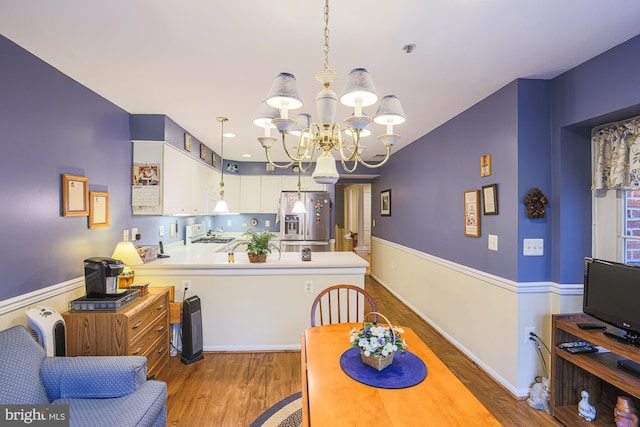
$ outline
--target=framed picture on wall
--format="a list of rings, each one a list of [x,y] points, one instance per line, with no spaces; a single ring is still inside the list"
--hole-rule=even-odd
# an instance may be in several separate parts
[[[72,175],[66,174],[62,174],[62,212],[63,216],[89,216],[88,200],[88,178],[86,177]]]
[[[479,237],[480,233],[479,199],[480,194],[480,190],[470,190],[464,192],[464,233],[466,236]]]
[[[191,151],[192,147],[192,138],[190,134],[188,133],[184,133],[184,146],[186,151]]]
[[[109,226],[110,218],[110,194],[107,192],[90,192],[89,197],[90,201],[89,205],[90,209],[89,218],[89,228],[101,228]]]
[[[487,154],[488,155],[481,156],[480,163],[480,176],[483,177],[490,176],[491,174],[491,155]]]
[[[380,192],[380,208],[381,216],[391,216],[391,189],[388,189]]]
[[[498,215],[498,207],[497,188],[497,184],[489,184],[491,185],[482,186],[483,210],[484,215]]]

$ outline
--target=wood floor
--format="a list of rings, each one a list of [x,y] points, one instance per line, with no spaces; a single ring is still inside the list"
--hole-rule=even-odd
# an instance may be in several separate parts
[[[169,366],[160,378],[168,382],[168,426],[213,426],[246,427],[266,409],[283,398],[301,390],[299,351],[289,352],[231,353],[207,352],[204,360],[188,365],[181,364],[179,357],[172,357]],[[449,343],[436,331],[403,304],[376,281],[366,276],[365,287],[373,296],[379,310],[397,324],[411,327],[434,352],[504,426],[549,426],[560,425],[544,412],[531,409],[524,400],[517,400],[476,365]],[[429,426],[429,421],[425,420],[424,426]]]

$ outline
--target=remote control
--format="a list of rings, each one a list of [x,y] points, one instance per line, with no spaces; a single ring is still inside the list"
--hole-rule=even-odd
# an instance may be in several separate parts
[[[591,346],[592,345],[588,343],[583,341],[578,341],[574,342],[568,342],[562,343],[558,345],[558,348],[562,349],[577,348],[589,346]]]
[[[577,326],[581,329],[589,330],[592,329],[606,329],[607,327],[606,325],[599,323],[577,323]]]
[[[598,352],[597,348],[590,345],[585,345],[587,346],[582,346],[566,348],[564,350],[569,352],[573,354],[586,353],[591,353]]]

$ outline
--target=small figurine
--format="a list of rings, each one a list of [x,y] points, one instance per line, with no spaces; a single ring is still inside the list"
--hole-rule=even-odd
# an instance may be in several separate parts
[[[589,403],[589,393],[586,391],[582,391],[581,396],[582,398],[578,405],[578,412],[579,416],[583,417],[588,421],[593,421],[596,417],[596,408]]]
[[[617,427],[638,427],[639,423],[639,419],[636,414],[636,410],[631,399],[627,397],[618,396],[617,400],[617,404],[614,410],[615,421]]]
[[[536,382],[531,388],[530,396],[527,400],[527,403],[533,408],[537,410],[541,410],[543,409],[550,414],[549,403],[549,381],[546,377],[541,377],[541,379],[536,378]]]

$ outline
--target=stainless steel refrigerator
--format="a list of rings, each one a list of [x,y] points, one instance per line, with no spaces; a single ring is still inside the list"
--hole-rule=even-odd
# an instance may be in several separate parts
[[[300,192],[300,198],[308,213],[292,213],[293,207],[298,198],[298,192],[282,192],[280,204],[280,225],[281,249],[286,252],[298,252],[307,246],[313,252],[322,252],[330,250],[330,217],[331,203],[328,192]]]

